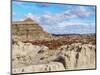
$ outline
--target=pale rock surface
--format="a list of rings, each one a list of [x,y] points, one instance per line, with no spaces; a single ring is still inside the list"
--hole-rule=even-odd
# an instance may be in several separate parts
[[[95,67],[96,62],[95,59],[95,49],[96,51],[95,45],[89,44],[74,43],[70,45],[63,45],[59,47],[59,48],[55,50],[51,50],[47,47],[42,45],[41,46],[35,45],[30,44],[32,43],[25,43],[18,41],[16,41],[12,46],[12,72],[14,73],[18,73],[35,72],[39,72],[56,71],[68,70],[85,69],[91,69],[89,68],[94,69]]]
[[[47,64],[43,64],[35,65],[26,66],[19,68],[13,69],[13,73],[21,73],[34,72],[46,72],[50,71],[48,72],[53,71],[58,71],[65,70],[65,69],[62,63],[56,62],[51,62]]]

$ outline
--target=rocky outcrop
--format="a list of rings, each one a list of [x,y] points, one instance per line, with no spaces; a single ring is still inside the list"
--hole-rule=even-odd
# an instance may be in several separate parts
[[[39,40],[48,39],[49,38],[50,40],[51,35],[43,30],[43,28],[39,26],[39,24],[32,20],[33,19],[28,18],[23,21],[17,21],[12,23],[12,37],[13,41],[15,39],[22,41],[26,41],[37,40],[38,39]]]
[[[36,72],[44,72],[57,71],[65,70],[65,69],[62,63],[56,62],[51,62],[47,64],[43,64],[33,65],[26,66],[19,68],[17,68],[13,69],[13,73],[23,73]]]
[[[69,70],[78,69],[88,69],[95,68],[95,45],[87,44],[83,44],[83,45],[80,43],[73,43],[75,44],[67,45],[60,47],[61,50],[63,47],[63,50],[62,50],[60,55],[64,58],[65,62],[65,68]]]
[[[63,45],[56,49],[52,50],[51,50],[47,47],[43,45],[33,45],[30,43],[25,43],[16,41],[16,42],[13,43],[12,48],[12,69],[13,73],[17,73],[34,72],[40,72],[55,71],[68,70],[85,69],[94,69],[95,67],[96,62],[95,59],[95,45],[89,44],[74,43],[70,45]]]

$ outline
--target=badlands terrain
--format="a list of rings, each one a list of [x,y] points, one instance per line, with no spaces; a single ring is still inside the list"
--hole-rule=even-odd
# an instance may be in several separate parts
[[[23,73],[40,72],[46,72],[57,71],[72,70],[89,69],[95,69],[96,67],[96,54],[96,39],[95,34],[66,34],[62,35],[58,34],[50,34],[44,31],[39,25],[35,23],[30,19],[26,19],[26,20],[22,22],[18,22],[12,23],[15,25],[12,25],[12,73],[14,74],[19,73]]]

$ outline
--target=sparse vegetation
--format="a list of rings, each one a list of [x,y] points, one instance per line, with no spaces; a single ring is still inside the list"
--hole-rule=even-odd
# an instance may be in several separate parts
[[[25,43],[32,43],[34,45],[44,45],[48,47],[50,48],[48,49],[57,49],[59,46],[66,45],[66,44],[69,45],[73,43],[79,43],[86,44],[90,43],[94,45],[96,44],[96,40],[95,35],[73,35],[75,36],[71,35],[69,36],[57,36],[52,40],[42,40],[28,41],[22,41]]]

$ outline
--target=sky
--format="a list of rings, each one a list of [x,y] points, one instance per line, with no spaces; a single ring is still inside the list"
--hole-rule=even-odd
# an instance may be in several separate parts
[[[12,21],[22,21],[27,18],[30,18],[37,22],[42,28],[43,26],[44,31],[46,31],[53,34],[74,34],[72,33],[77,34],[84,34],[95,33],[95,17],[96,15],[95,8],[96,10],[95,6],[88,6],[80,5],[64,4],[60,4],[48,3],[44,3],[28,2],[23,2],[13,1],[12,4]]]

